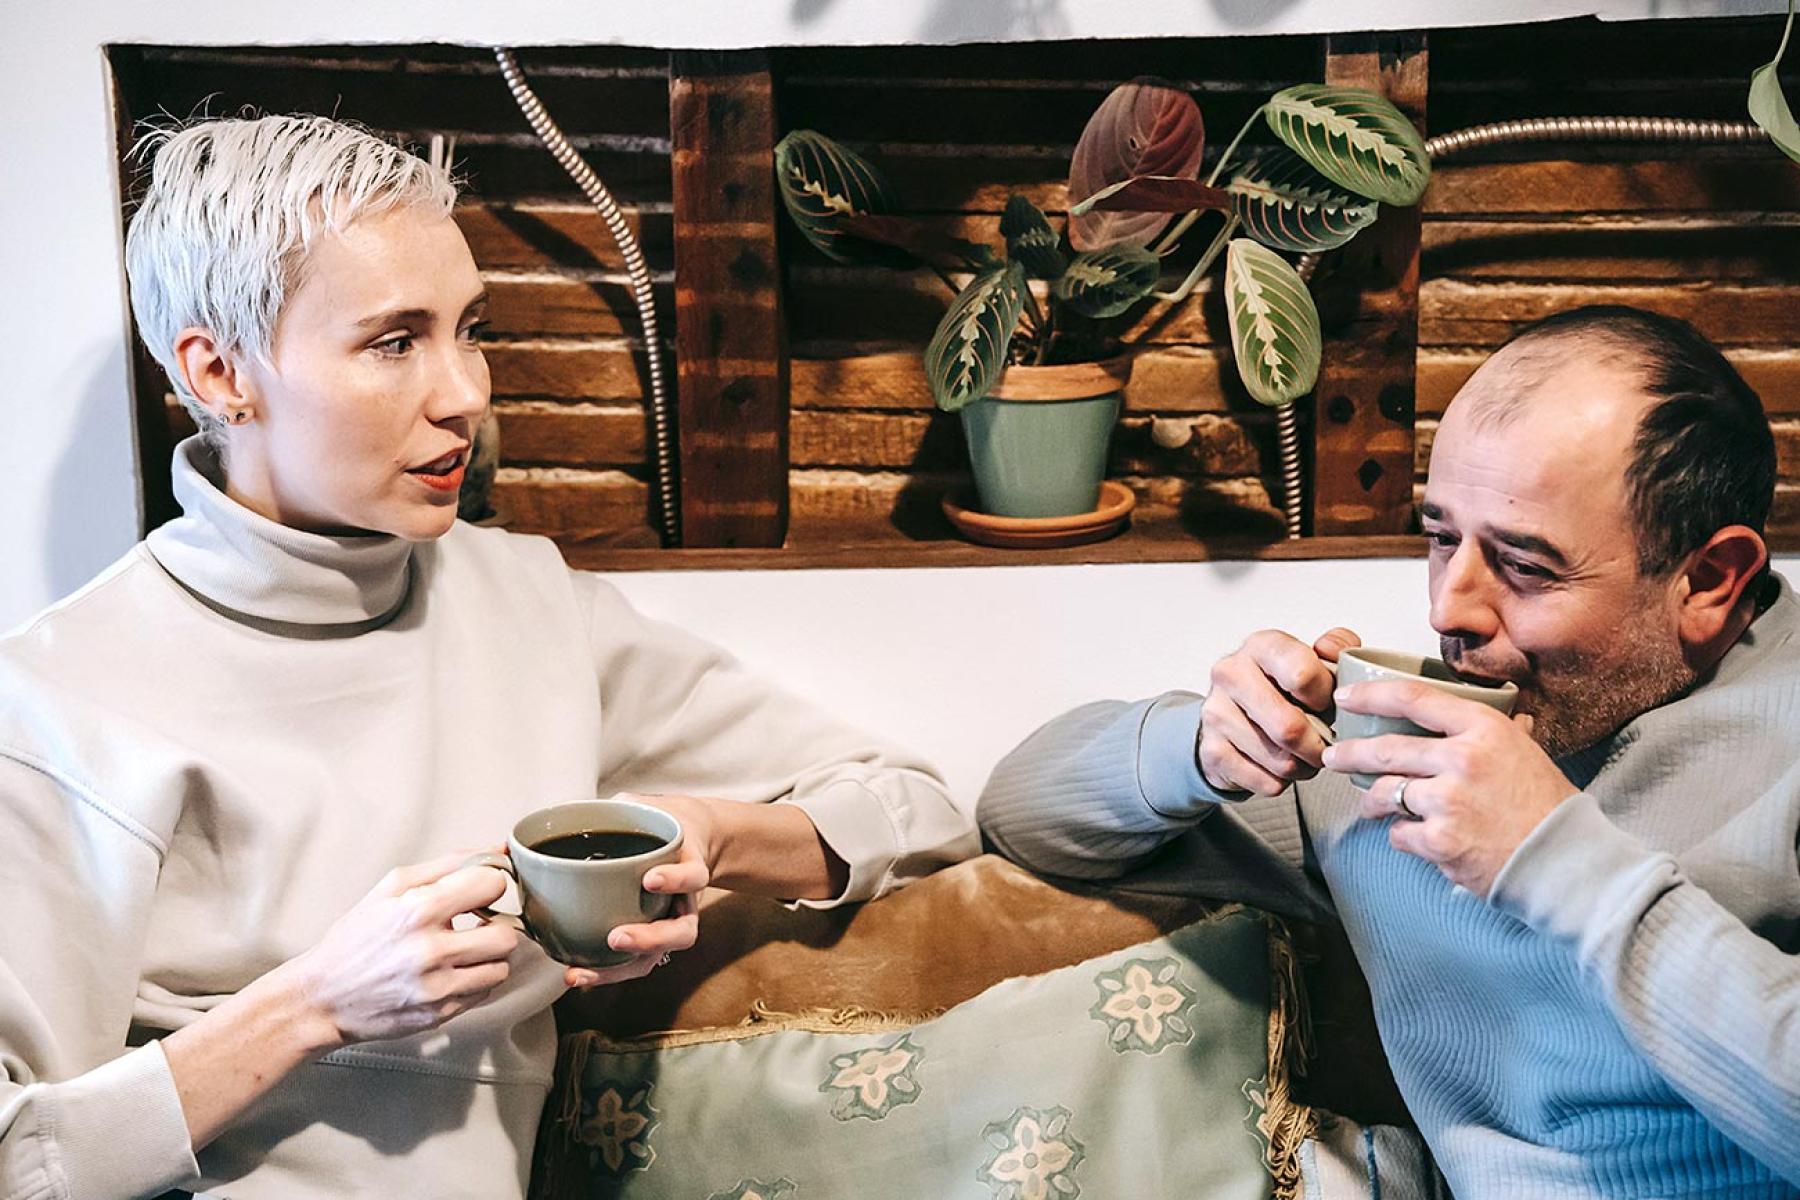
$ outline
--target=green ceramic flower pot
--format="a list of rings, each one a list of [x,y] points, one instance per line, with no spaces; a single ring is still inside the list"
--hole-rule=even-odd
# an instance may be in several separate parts
[[[981,510],[996,516],[1027,518],[1072,516],[1092,511],[1097,505],[1112,433],[1117,424],[1130,365],[1128,358],[1104,362],[1047,367],[1009,366],[991,395],[960,410]]]

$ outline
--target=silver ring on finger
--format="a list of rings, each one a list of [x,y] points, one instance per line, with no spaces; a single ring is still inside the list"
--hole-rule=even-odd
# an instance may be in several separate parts
[[[1423,819],[1421,815],[1408,807],[1405,801],[1405,793],[1409,784],[1413,781],[1410,777],[1402,778],[1395,791],[1393,799],[1397,815],[1407,820],[1418,821]]]

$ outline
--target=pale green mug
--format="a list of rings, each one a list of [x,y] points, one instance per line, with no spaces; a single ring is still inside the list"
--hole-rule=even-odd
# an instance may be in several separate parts
[[[609,948],[607,937],[617,926],[656,920],[668,915],[674,895],[644,891],[641,881],[650,869],[679,859],[684,838],[680,824],[672,815],[652,806],[625,800],[593,800],[556,805],[533,812],[516,823],[508,839],[508,853],[476,855],[466,863],[493,866],[512,876],[518,888],[522,913],[517,915],[484,908],[475,911],[481,919],[509,923],[540,944],[551,958],[572,966],[597,968],[621,964],[634,956]],[[558,839],[584,835],[638,835],[647,840],[643,852],[603,858],[573,858],[545,852],[542,847]]]
[[[1341,652],[1337,664],[1324,663],[1336,675],[1339,686],[1382,680],[1413,680],[1510,715],[1518,699],[1518,686],[1510,681],[1494,686],[1461,680],[1440,659],[1409,652],[1357,646]],[[1393,734],[1422,737],[1440,737],[1444,735],[1402,718],[1352,712],[1340,709],[1334,726],[1311,712],[1305,716],[1327,745],[1339,741]],[[1378,776],[1355,773],[1348,775],[1353,785],[1364,790],[1371,788]]]

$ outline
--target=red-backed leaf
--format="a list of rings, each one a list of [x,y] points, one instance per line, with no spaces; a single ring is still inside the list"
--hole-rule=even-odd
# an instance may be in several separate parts
[[[1184,213],[1198,209],[1228,209],[1232,206],[1231,194],[1225,189],[1206,185],[1195,179],[1163,176],[1141,176],[1110,185],[1074,204],[1070,210],[1073,219],[1090,212],[1132,212],[1156,214]]]
[[[1204,142],[1204,126],[1198,106],[1185,92],[1149,79],[1139,79],[1115,88],[1089,120],[1073,153],[1069,183],[1070,197],[1089,197],[1107,187],[1142,175],[1192,179],[1198,174]],[[1079,251],[1104,249],[1128,240],[1146,244],[1169,223],[1167,212],[1091,211],[1070,219],[1070,243]]]

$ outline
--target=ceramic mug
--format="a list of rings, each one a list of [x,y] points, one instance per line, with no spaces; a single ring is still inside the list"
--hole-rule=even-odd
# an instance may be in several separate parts
[[[1518,687],[1509,681],[1495,686],[1461,681],[1441,660],[1415,653],[1367,647],[1353,647],[1341,652],[1337,664],[1325,663],[1337,677],[1339,686],[1386,680],[1414,680],[1463,699],[1471,700],[1510,716],[1518,697]],[[1336,741],[1393,734],[1422,737],[1444,736],[1403,718],[1352,712],[1340,709],[1334,726],[1309,712],[1305,717],[1328,745]],[[1367,791],[1379,776],[1357,773],[1349,776],[1352,785]]]
[[[508,853],[473,856],[468,864],[491,865],[514,877],[523,911],[519,916],[485,908],[474,911],[484,920],[508,922],[539,943],[550,957],[567,965],[595,968],[619,965],[634,956],[608,947],[607,937],[617,926],[661,919],[671,910],[673,894],[645,892],[641,881],[651,868],[679,859],[684,835],[679,822],[665,811],[629,800],[595,800],[554,805],[529,814],[515,824],[508,838]],[[574,838],[603,853],[605,842],[615,843],[608,857],[566,857],[547,848],[561,839],[565,852],[583,849]],[[638,838],[641,851],[618,853],[620,842]]]

